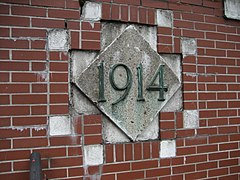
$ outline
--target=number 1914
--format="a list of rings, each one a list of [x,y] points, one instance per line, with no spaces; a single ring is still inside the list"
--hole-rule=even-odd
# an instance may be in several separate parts
[[[114,105],[125,99],[127,97],[132,86],[133,78],[132,72],[128,66],[122,63],[119,63],[112,66],[109,73],[109,80],[111,85],[114,90],[119,91],[124,91],[124,92],[121,97],[111,104]],[[164,96],[164,92],[168,92],[168,88],[164,85],[164,65],[160,65],[154,75],[146,89],[146,90],[151,91],[159,91],[159,96],[158,101],[163,101],[165,100]],[[105,96],[104,85],[104,80],[105,82],[104,75],[104,63],[102,62],[98,65],[99,77],[99,95],[98,102],[106,102]],[[137,76],[138,94],[137,101],[145,101],[144,97],[143,96],[143,77],[142,70],[143,68],[141,63],[136,67],[137,71]],[[115,70],[120,67],[123,67],[126,72],[127,77],[126,78],[126,83],[125,85],[121,87],[115,82],[114,78],[114,74]],[[158,84],[153,83],[156,81],[156,80],[158,76]]]

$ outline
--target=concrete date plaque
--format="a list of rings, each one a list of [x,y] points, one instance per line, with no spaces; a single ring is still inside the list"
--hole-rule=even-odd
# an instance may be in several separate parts
[[[181,87],[181,83],[175,72],[171,68],[172,66],[155,51],[151,47],[147,41],[141,36],[134,26],[128,26],[120,36],[118,37],[98,55],[82,73],[74,77],[73,81],[78,88],[110,119],[131,139],[134,141],[141,133],[153,120],[156,116],[164,107]]]

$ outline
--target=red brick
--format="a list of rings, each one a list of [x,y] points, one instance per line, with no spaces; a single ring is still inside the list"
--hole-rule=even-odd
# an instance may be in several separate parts
[[[169,168],[157,168],[159,169],[155,169],[147,170],[146,172],[146,176],[149,177],[157,177],[161,176],[170,175],[171,173],[171,169]]]
[[[80,147],[68,147],[68,156],[81,156],[82,154],[82,148]]]
[[[238,159],[231,159],[227,160],[223,160],[219,162],[219,166],[222,167],[231,166],[238,165]]]
[[[0,142],[0,148],[1,150],[6,149],[11,149],[11,140],[7,140],[1,139]],[[0,131],[2,132],[1,129]],[[1,173],[1,169],[0,171]],[[11,135],[10,134],[10,136],[11,136]]]
[[[44,0],[40,1],[36,0],[32,0],[32,5],[37,6],[46,6],[55,7],[59,7],[64,8],[65,6],[65,1],[63,0],[50,0],[52,1]]]
[[[30,156],[30,151],[28,150],[16,150],[12,151],[8,150],[6,151],[1,151],[0,154],[0,160],[2,161],[17,160],[24,159],[28,159]]]
[[[14,173],[10,172],[12,173],[2,174],[1,175],[1,179],[10,179],[8,180],[13,179],[17,179],[15,178],[20,179],[28,179],[29,177],[29,173],[27,172],[18,172]]]
[[[0,9],[0,14],[9,14],[9,8],[10,10],[9,5],[5,5],[1,4]]]
[[[121,21],[123,21],[127,22],[129,18],[128,16],[129,12],[128,14],[129,9],[128,6],[121,6]]]
[[[135,143],[134,146],[134,160],[138,160],[142,159],[142,143]]]
[[[198,146],[197,149],[197,153],[202,153],[213,152],[218,150],[218,146],[216,145],[206,145],[204,146]]]
[[[93,135],[89,136],[84,136],[84,141],[85,145],[100,144],[102,143],[102,136],[100,135]]]
[[[24,115],[29,115],[30,111],[30,110],[29,106],[5,106],[3,107],[3,106],[1,107],[0,116],[9,116]]]
[[[25,7],[22,6],[13,6],[12,9],[12,14],[15,15],[33,16],[47,17],[46,16],[46,9],[42,8]]]
[[[138,8],[135,6],[130,6],[130,21],[133,22],[138,22]]]
[[[46,104],[47,102],[47,97],[46,95],[42,95],[38,94],[39,95],[13,95],[12,100],[13,104]]]
[[[8,37],[9,35],[9,28],[0,28],[0,37]]]
[[[0,25],[5,26],[21,26],[28,27],[30,24],[30,19],[25,17],[11,16],[1,16],[0,19]]]
[[[73,145],[79,145],[80,143],[80,138],[82,137],[78,136],[68,136],[64,137],[51,137],[50,140],[50,145],[53,146],[58,146]]]
[[[67,169],[53,169],[55,170],[51,169],[45,169],[47,170],[43,170],[43,174],[46,174],[46,177],[49,179],[57,179],[67,177]]]
[[[106,162],[106,163],[110,163],[114,161],[114,158],[113,145],[105,145],[106,158],[105,156],[106,160],[105,158]],[[127,161],[127,158],[126,159]]]
[[[133,145],[131,144],[125,144],[125,161],[133,160]]]
[[[177,148],[177,156],[185,155],[196,154],[196,147],[185,147],[181,148]]]
[[[53,114],[68,114],[69,112],[69,110],[68,105],[51,105],[50,108],[50,113]]]
[[[189,164],[194,163],[203,162],[207,161],[207,154],[202,154],[204,155],[199,155],[187,156],[186,159],[186,163]]]
[[[119,20],[120,18],[120,6],[118,5],[112,5],[111,12],[111,19],[114,20]]]
[[[162,9],[167,9],[167,2],[158,1],[152,0],[143,0],[142,2],[142,6],[150,7],[154,8],[158,7],[159,9],[164,8]]]
[[[82,41],[82,49],[89,50],[100,50],[100,42],[98,41]]]
[[[69,158],[62,158],[52,159],[50,160],[50,164],[51,168],[63,167],[70,166],[81,166],[83,162],[82,157],[69,157],[71,158],[67,157]]]
[[[80,11],[78,10],[74,11],[76,10],[71,10],[55,9],[48,9],[48,17],[57,18],[72,19],[79,19],[80,17]]]
[[[100,32],[82,32],[82,37],[81,35],[82,39],[87,40],[96,40],[100,41]]]
[[[210,177],[224,175],[228,173],[228,168],[217,168],[219,169],[209,170],[208,173],[209,178]]]
[[[119,172],[124,171],[129,171],[130,169],[130,163],[120,163],[116,164],[112,164],[104,165],[103,168],[103,173]]]
[[[26,40],[13,40],[7,39],[9,40],[4,39],[0,39],[0,48],[5,48],[20,49],[28,49],[29,47],[29,42]]]
[[[124,152],[123,148],[124,148],[123,144],[116,144],[115,147],[116,160],[117,162],[125,160],[124,159]]]
[[[50,19],[36,18],[32,18],[32,27],[37,27],[52,28],[63,28],[65,27],[65,23],[64,20],[56,20]]]
[[[10,172],[11,170],[11,162],[6,162],[8,163],[1,163],[0,173],[1,171],[1,173],[4,172]]]
[[[68,84],[50,84],[50,92],[53,93],[67,93],[68,91]]]
[[[25,28],[13,28],[12,31],[12,36],[15,37],[41,37],[45,38],[46,36],[46,30],[42,29]]]
[[[111,6],[110,4],[103,3],[102,6],[102,19],[106,20],[110,20],[111,16],[110,12],[111,14],[110,10]]]
[[[143,169],[156,168],[158,167],[158,161],[156,160],[147,160],[149,161],[144,161],[136,162],[132,163],[132,169],[135,170]]]
[[[151,158],[151,147],[149,142],[145,142],[144,144],[143,142],[143,159],[147,159]]]
[[[139,22],[145,24],[147,23],[147,9],[142,7],[140,7],[139,10]]]
[[[144,177],[144,171],[137,171],[135,172],[131,172],[121,173],[117,174],[117,178],[120,179],[128,180],[137,179],[143,179]]]
[[[173,167],[173,174],[184,173],[188,172],[195,171],[195,166],[193,165],[185,165],[183,166]]]
[[[83,167],[76,167],[74,168],[70,168],[68,169],[69,173],[70,178],[72,176],[80,176],[84,175],[84,171]]]
[[[197,172],[186,174],[185,177],[186,180],[199,179],[206,178],[207,176],[207,171],[203,171],[201,172]]]
[[[3,118],[0,117],[0,127],[5,127],[10,126],[11,122],[10,124],[10,118],[5,118],[1,117]]]
[[[1,84],[0,89],[0,93],[28,93],[30,90],[29,85],[27,84]]]
[[[155,25],[155,13],[156,13],[155,9],[149,9],[147,10],[148,24]]]

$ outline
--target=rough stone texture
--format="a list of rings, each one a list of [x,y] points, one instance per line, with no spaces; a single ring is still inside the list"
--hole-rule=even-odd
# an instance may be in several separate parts
[[[183,112],[183,116],[184,128],[198,128],[199,126],[199,115],[198,110],[184,110]]]
[[[240,1],[238,0],[225,0],[224,3],[224,11],[225,15],[227,18],[240,20]]]
[[[184,57],[188,55],[196,55],[197,53],[197,47],[196,40],[192,38],[182,38],[182,39],[181,43],[182,51]]]
[[[98,52],[92,51],[72,51],[71,54],[71,76],[74,77],[78,76],[80,74],[89,66],[96,56],[97,56]],[[88,99],[76,86],[72,85],[71,87],[72,95],[71,100],[73,107],[74,111],[78,113],[79,114],[97,114],[100,112],[99,111]]]
[[[101,4],[99,3],[92,2],[86,1],[88,2],[85,2],[83,9],[82,18],[85,20],[93,21],[97,21],[101,19],[102,13]]]
[[[149,140],[159,139],[159,119],[158,114],[149,125],[146,129],[144,129],[140,135],[137,135],[139,136],[135,139],[138,141],[142,141]]]
[[[142,37],[137,30],[133,26],[129,26],[115,41],[102,52],[82,74],[76,77],[73,77],[75,83],[99,108],[107,116],[133,140],[136,140],[136,138],[150,123],[158,113],[166,104],[181,86],[181,84],[178,78],[172,70],[168,62],[158,55]],[[131,69],[133,76],[132,86],[126,99],[121,101],[116,104],[112,105],[115,101],[121,97],[123,93],[115,90],[110,85],[108,72],[110,72],[112,66],[118,63],[122,63],[127,65]],[[168,88],[168,92],[164,94],[166,101],[158,101],[159,91],[147,91],[146,87],[150,82],[160,65],[164,65],[164,74],[165,84]],[[105,95],[107,102],[98,102],[99,94],[99,75],[97,67],[101,61],[104,63]],[[138,85],[136,76],[137,72],[136,68],[139,63],[142,63],[143,69],[143,80],[144,90],[143,94],[145,101],[136,102]],[[118,68],[114,74],[115,78],[119,87],[123,87],[126,83],[126,78],[122,78],[127,75],[124,68]]]
[[[163,27],[169,27],[171,28],[173,24],[173,12],[168,10],[164,10],[158,9],[157,12],[157,25]]]
[[[99,110],[93,104],[81,91],[78,90],[80,89],[73,85],[71,88],[72,88],[72,97],[71,102],[72,100],[73,109],[76,113],[81,114],[86,114],[84,115],[93,114],[99,114]]]
[[[164,107],[161,111],[164,112],[170,112],[183,110],[182,109],[183,104],[182,99],[182,85],[178,90],[172,97],[169,101]],[[180,55],[166,54],[161,54],[162,57],[168,62],[172,69],[174,73],[178,78],[181,83],[182,81],[182,74],[181,61],[181,57]]]
[[[103,164],[103,146],[101,145],[88,145],[83,147],[84,151],[84,165],[91,166]]]
[[[111,23],[107,22],[109,23],[101,23],[103,24],[102,27],[101,42],[101,46],[102,50],[103,50],[113,42],[117,37],[121,35],[128,25],[129,24]],[[157,51],[157,29],[156,27],[152,27],[140,25],[134,25],[134,26],[139,32],[142,36],[150,45],[153,49]]]
[[[63,135],[67,135],[71,134],[71,122],[68,116],[52,116],[54,117],[49,117],[49,134],[52,136]]]
[[[166,158],[175,157],[176,155],[176,141],[174,140],[164,140],[166,141],[161,141],[160,150],[160,158]]]
[[[115,143],[130,142],[130,140],[121,129],[116,126],[116,125],[112,123],[110,119],[105,116],[102,117],[103,126],[102,130],[103,138],[106,144],[107,143]]]
[[[48,49],[52,51],[68,51],[69,47],[69,35],[67,30],[63,29],[53,29],[48,32]]]

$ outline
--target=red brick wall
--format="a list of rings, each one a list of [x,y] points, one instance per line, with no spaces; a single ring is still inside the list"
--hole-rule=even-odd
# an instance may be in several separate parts
[[[102,20],[128,22],[155,25],[155,17],[156,9],[163,9],[172,10],[174,15],[173,28],[158,27],[158,53],[181,53],[180,43],[183,36],[197,39],[197,56],[188,56],[182,59],[183,77],[183,104],[184,110],[199,109],[199,129],[183,129],[182,112],[160,114],[160,136],[159,140],[143,142],[104,145],[105,161],[103,165],[87,167],[83,166],[82,145],[87,144],[97,144],[102,143],[101,128],[101,115],[92,115],[76,117],[73,119],[74,131],[71,136],[60,136],[54,137],[48,135],[48,117],[54,115],[69,115],[69,52],[48,51],[46,47],[48,30],[55,28],[65,28],[70,31],[71,41],[71,49],[94,50],[100,50],[101,21],[95,22],[93,27],[89,22],[79,21],[80,15],[78,0],[0,0],[0,6],[0,126],[0,179],[28,179],[29,173],[29,156],[34,151],[41,152],[43,169],[48,179],[81,179],[85,178],[92,179],[98,175],[103,179],[181,179],[240,179],[240,140],[240,67],[240,21],[232,20],[223,18],[223,2],[219,0],[169,0],[165,1],[155,0],[98,0],[102,5]],[[160,140],[161,139],[176,139],[177,151],[177,157],[163,159],[159,158]]]

